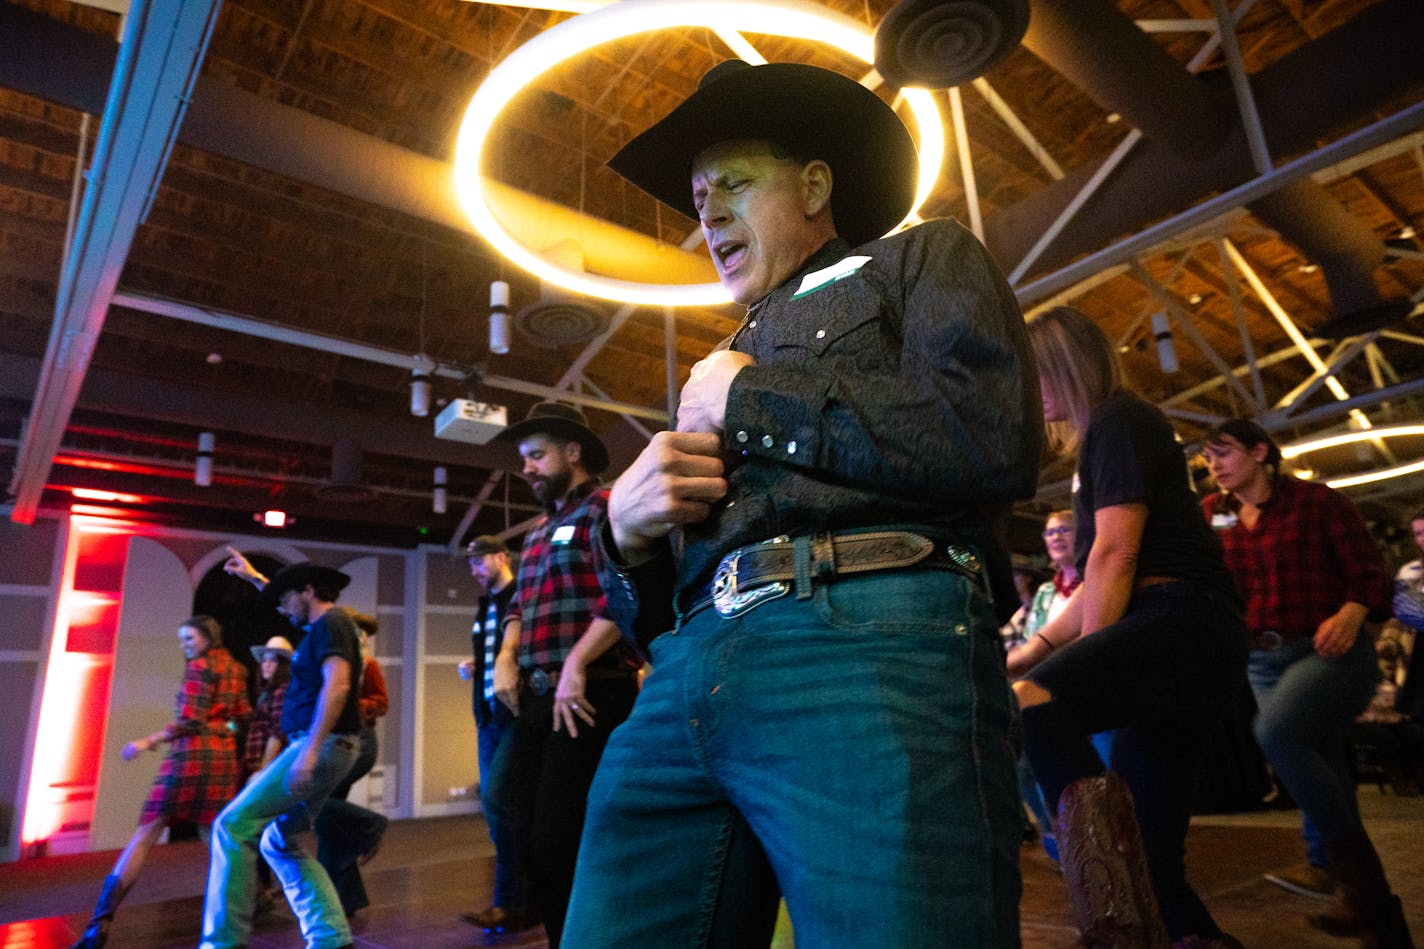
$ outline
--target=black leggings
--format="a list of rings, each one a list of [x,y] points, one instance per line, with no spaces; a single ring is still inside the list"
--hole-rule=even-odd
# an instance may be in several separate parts
[[[1186,879],[1184,857],[1196,772],[1212,726],[1237,693],[1245,678],[1246,642],[1242,615],[1228,598],[1182,582],[1152,586],[1134,596],[1121,620],[1051,655],[1027,677],[1052,695],[1051,701],[1023,711],[1026,750],[1050,808],[1056,811],[1059,796],[1071,782],[1103,772],[1103,767],[1089,740],[1093,732],[1115,730],[1111,764],[1130,786],[1162,916],[1172,937],[1220,935],[1220,931]]]

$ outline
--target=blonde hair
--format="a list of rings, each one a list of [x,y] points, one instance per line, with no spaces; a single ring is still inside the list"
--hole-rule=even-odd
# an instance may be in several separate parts
[[[1065,416],[1064,421],[1047,423],[1049,445],[1056,451],[1067,454],[1076,450],[1094,409],[1114,393],[1126,387],[1124,374],[1116,353],[1102,329],[1082,312],[1070,307],[1056,307],[1036,315],[1028,324],[1029,340],[1038,366],[1042,385],[1051,392],[1056,406]]]
[[[1074,511],[1070,509],[1054,510],[1048,514],[1045,523],[1055,519],[1069,523],[1071,525],[1075,525],[1076,519]]]

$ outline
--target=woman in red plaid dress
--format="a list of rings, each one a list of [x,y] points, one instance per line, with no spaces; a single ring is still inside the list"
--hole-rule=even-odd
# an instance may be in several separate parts
[[[121,754],[126,762],[165,743],[170,746],[142,811],[139,825],[104,884],[90,924],[72,949],[98,949],[106,943],[109,926],[120,901],[139,875],[147,852],[173,820],[196,821],[205,841],[212,821],[240,787],[241,767],[237,739],[241,724],[251,715],[246,686],[246,671],[221,645],[221,626],[210,616],[194,616],[180,626],[177,637],[188,665],[175,700],[175,720],[160,730],[125,745]]]

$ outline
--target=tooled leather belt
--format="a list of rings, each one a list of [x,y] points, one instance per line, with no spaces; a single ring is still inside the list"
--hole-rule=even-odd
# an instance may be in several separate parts
[[[712,605],[722,617],[733,618],[768,600],[777,598],[795,590],[799,599],[809,598],[813,585],[829,583],[839,577],[879,571],[907,569],[941,569],[960,573],[980,585],[984,584],[984,568],[972,550],[960,544],[940,543],[910,531],[889,530],[839,533],[823,532],[796,538],[782,536],[734,550],[722,558],[707,589],[684,615],[688,616]]]

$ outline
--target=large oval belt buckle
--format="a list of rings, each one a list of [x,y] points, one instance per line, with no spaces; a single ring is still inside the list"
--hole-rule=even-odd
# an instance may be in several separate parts
[[[740,556],[739,552],[734,552],[723,558],[714,574],[712,585],[712,597],[715,610],[724,618],[733,618],[769,600],[785,595],[791,587],[786,582],[778,581],[743,590],[739,586],[737,571]]]

